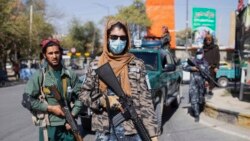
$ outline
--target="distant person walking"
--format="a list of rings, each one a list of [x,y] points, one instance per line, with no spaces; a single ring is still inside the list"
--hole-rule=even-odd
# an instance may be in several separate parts
[[[6,70],[4,66],[3,68],[0,64],[0,86],[4,86],[6,81],[8,81],[7,71]]]
[[[170,44],[171,38],[170,34],[168,30],[168,27],[166,26],[162,26],[162,35],[161,39],[162,45],[164,49],[170,49]]]
[[[170,45],[171,37],[167,26],[162,26],[162,39],[161,37],[162,44],[164,49],[170,49]]]
[[[204,57],[206,61],[207,61],[209,65],[209,69],[211,77],[215,79],[216,75],[217,70],[218,72],[219,66],[220,56],[218,44],[217,46],[214,42],[214,40],[211,34],[207,34],[204,39],[203,45],[204,53]],[[208,93],[209,95],[213,95],[213,93],[212,91],[215,86],[215,84],[213,82],[209,81],[209,89]]]
[[[13,62],[13,67],[14,75],[17,81],[20,77],[20,66],[17,60],[16,63],[14,60]]]

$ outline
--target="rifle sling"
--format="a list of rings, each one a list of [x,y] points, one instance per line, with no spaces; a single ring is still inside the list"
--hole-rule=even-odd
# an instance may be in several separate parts
[[[66,100],[66,98],[67,94],[66,96],[67,92],[67,81],[66,76],[63,76],[62,78],[63,92],[63,96]]]
[[[47,126],[50,125],[49,120],[48,112],[47,114],[46,112],[44,118],[46,125],[43,127],[42,128],[44,141],[48,141],[49,140],[48,135],[48,131]],[[41,95],[40,98],[44,98],[43,100],[43,102],[47,103],[46,99],[45,98],[46,98],[44,92],[43,93],[43,88],[45,84],[44,83],[46,76],[45,71],[44,69],[40,70],[43,72],[41,73],[42,75],[41,77],[40,90]]]

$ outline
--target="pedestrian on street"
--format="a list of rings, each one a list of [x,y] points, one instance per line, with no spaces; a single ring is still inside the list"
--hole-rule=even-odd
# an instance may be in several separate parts
[[[217,72],[219,68],[220,54],[218,45],[214,43],[214,40],[212,35],[208,33],[205,37],[204,40],[203,45],[204,53],[204,57],[207,62],[208,62],[209,66],[210,76],[214,79],[216,79],[216,72]],[[209,95],[213,95],[213,93],[212,91],[215,86],[215,85],[210,79],[209,84],[209,89],[208,93]]]
[[[82,89],[80,96],[80,100],[92,109],[93,112],[92,117],[92,130],[96,132],[96,141],[116,141],[121,139],[135,141],[141,141],[140,137],[137,132],[131,120],[124,121],[116,127],[112,127],[112,120],[108,117],[112,117],[120,112],[119,108],[120,104],[118,98],[114,93],[105,83],[100,80],[95,72],[97,68],[108,62],[111,66],[120,83],[122,88],[126,95],[129,99],[133,100],[134,105],[139,117],[142,119],[144,125],[153,141],[157,141],[157,123],[156,114],[155,114],[151,97],[146,80],[146,72],[144,64],[141,60],[136,58],[133,54],[129,53],[130,45],[130,35],[129,30],[126,23],[122,21],[114,19],[109,19],[106,24],[106,28],[104,31],[104,38],[103,51],[100,57],[96,58],[90,63],[88,71],[86,75],[85,83],[83,84]],[[110,106],[106,106],[108,102]]]
[[[4,86],[6,84],[4,83],[8,81],[8,77],[7,72],[5,67],[2,67],[0,64],[0,86]]]
[[[162,26],[162,38],[161,39],[163,48],[166,49],[170,49],[170,45],[171,37],[167,26]]]
[[[55,98],[55,94],[50,91],[49,86],[55,85],[60,93],[62,99],[66,100],[69,104],[72,103],[75,105],[71,108],[71,113],[75,118],[80,110],[82,103],[78,100],[78,96],[81,84],[78,79],[77,75],[73,72],[64,67],[62,63],[62,52],[63,50],[58,40],[54,39],[44,39],[41,45],[42,49],[42,53],[44,58],[44,62],[43,67],[35,72],[32,77],[28,82],[24,91],[22,105],[33,113],[33,121],[35,125],[39,126],[39,141],[75,141],[73,133],[70,129],[70,125],[66,122],[65,115],[59,103]]]
[[[195,66],[192,66],[187,63],[183,65],[183,70],[188,71],[191,73],[191,77],[189,87],[189,101],[191,104],[191,113],[195,118],[195,122],[198,122],[200,113],[202,110],[205,103],[205,99],[204,96],[206,92],[206,87],[205,87],[208,82],[205,80],[209,78],[206,78],[199,70],[197,66],[202,69],[202,70],[208,74],[209,74],[208,62],[204,59],[204,53],[203,49],[198,49],[195,57],[192,61],[195,65]]]
[[[17,81],[18,80],[20,79],[20,68],[19,61],[13,61],[13,67],[14,75]]]

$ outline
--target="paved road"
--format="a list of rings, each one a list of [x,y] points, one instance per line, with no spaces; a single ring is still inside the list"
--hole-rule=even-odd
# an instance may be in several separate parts
[[[24,89],[24,85],[18,85],[10,87],[0,88],[0,104],[1,102],[0,111],[0,126],[1,124],[0,133],[0,141],[16,141],[14,140],[23,141],[33,141],[38,140],[38,128],[34,127],[31,122],[31,114],[25,109],[21,106],[21,102],[22,94]],[[164,112],[168,113],[164,115],[164,126],[163,133],[160,138],[160,141],[212,141],[245,141],[247,140],[216,130],[210,126],[206,126],[200,123],[195,123],[191,117],[187,113],[187,104],[186,100],[187,90],[187,86],[184,86],[182,90],[185,98],[182,103],[178,109],[166,108]],[[94,135],[85,133],[85,141],[93,141]]]
[[[206,120],[206,118],[202,119],[201,117],[201,123],[196,123],[195,123],[193,118],[189,115],[187,111],[189,106],[187,101],[188,97],[188,85],[182,85],[182,90],[184,98],[181,104],[177,110],[169,108],[166,109],[166,113],[171,113],[170,115],[166,114],[164,118],[165,121],[163,134],[161,135],[160,140],[163,141],[215,141],[245,141],[246,139],[231,135],[224,132],[219,131],[210,126],[206,126],[202,123],[208,123],[205,125],[210,124],[203,120]]]

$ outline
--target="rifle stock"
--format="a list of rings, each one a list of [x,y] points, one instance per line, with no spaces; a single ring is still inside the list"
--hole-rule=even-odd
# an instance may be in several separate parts
[[[203,75],[206,77],[213,83],[218,87],[220,87],[220,85],[208,74],[204,71],[197,65],[191,60],[189,59],[188,58],[187,63],[191,66],[195,66],[197,69],[198,67],[198,69],[201,73]]]
[[[62,108],[63,111],[65,115],[66,121],[70,124],[71,128],[71,129],[76,140],[77,141],[83,141],[83,139],[80,134],[80,132],[77,126],[76,122],[73,117],[71,113],[66,100],[61,98],[61,95],[56,87],[57,86],[52,85],[54,86],[50,86],[49,88],[51,92],[53,92],[55,98],[59,103]]]
[[[128,118],[131,119],[139,135],[143,141],[151,141],[151,139],[146,129],[141,120],[138,116],[134,107],[133,104],[132,100],[131,100],[127,97],[126,96],[119,83],[109,63],[107,63],[96,69],[96,72],[100,79],[115,93],[118,97],[124,111],[122,111],[122,115],[123,114],[129,115]]]

